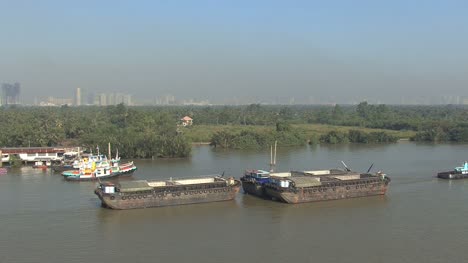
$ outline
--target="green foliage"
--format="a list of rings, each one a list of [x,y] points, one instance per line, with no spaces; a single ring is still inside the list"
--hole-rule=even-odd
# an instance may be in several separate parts
[[[11,154],[9,159],[9,163],[11,167],[20,167],[22,166],[22,162],[21,158],[17,155],[13,154]]]
[[[385,132],[371,132],[369,133],[357,130],[349,130],[348,133],[335,131],[331,131],[324,135],[320,136],[320,142],[325,143],[333,144],[346,143],[350,142],[353,143],[388,143],[397,142],[398,138],[389,134]]]
[[[306,142],[306,138],[299,132],[295,130],[285,131],[269,131],[247,130],[243,130],[239,132],[219,131],[214,134],[211,139],[211,145],[224,148],[240,149],[253,148],[253,149],[266,148],[276,140],[279,146],[293,146],[304,145]]]
[[[283,121],[279,121],[277,122],[276,123],[276,131],[279,132],[287,132],[291,130],[291,125],[287,122]]]
[[[323,143],[334,144],[348,143],[349,141],[347,134],[342,132],[335,131],[331,131],[326,134],[321,136],[319,140]]]
[[[68,107],[54,108],[50,107],[7,109],[0,110],[0,125],[4,128],[0,130],[0,145],[13,147],[26,146],[53,146],[70,144],[84,146],[90,149],[95,149],[97,145],[102,149],[107,149],[107,143],[111,143],[113,149],[118,149],[121,156],[125,158],[177,157],[184,157],[190,154],[190,144],[186,138],[177,131],[177,119],[166,112],[160,112],[154,109],[150,110],[139,110],[120,104],[116,106],[100,107],[88,107],[72,108]]]
[[[118,148],[121,156],[131,158],[177,157],[190,155],[190,141],[210,141],[216,146],[230,148],[255,148],[268,147],[274,140],[278,140],[279,145],[301,145],[308,140],[312,143],[339,143],[354,142],[358,143],[391,142],[396,141],[394,134],[407,137],[417,134],[410,139],[417,141],[445,141],[464,142],[468,141],[468,106],[404,106],[372,105],[366,102],[355,105],[313,106],[296,105],[292,106],[255,104],[240,106],[212,106],[208,107],[188,106],[142,107],[127,107],[123,104],[106,107],[22,107],[0,108],[0,147],[75,145],[83,145],[93,149],[98,145],[105,148],[109,141],[113,145],[113,149]],[[194,125],[210,130],[200,131],[191,127],[177,128],[176,123],[186,114],[194,118]],[[389,133],[373,133],[368,129],[378,129],[398,131]],[[224,131],[225,127],[235,129]],[[324,127],[317,131],[317,126]]]

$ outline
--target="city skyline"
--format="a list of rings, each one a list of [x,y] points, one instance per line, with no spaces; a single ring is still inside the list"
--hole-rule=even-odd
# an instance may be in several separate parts
[[[355,105],[365,101],[371,104],[415,105],[468,105],[468,96],[446,95],[435,98],[426,97],[412,98],[402,97],[398,103],[386,103],[375,98],[356,98],[352,99],[348,102],[341,102],[337,101],[332,98],[328,100],[319,100],[312,96],[303,98],[289,97],[284,97],[272,99],[261,99],[257,98],[241,99],[236,97],[223,100],[212,100],[205,98],[198,98],[180,97],[170,94],[161,94],[152,98],[148,98],[145,100],[139,99],[135,99],[133,94],[121,92],[87,92],[86,89],[76,88],[74,96],[70,93],[68,97],[56,97],[48,95],[41,99],[35,98],[33,105],[41,105],[46,106],[66,104],[74,106],[87,105],[97,105],[101,106],[114,105],[121,103],[131,106],[154,105],[197,105],[201,106],[216,105],[245,105],[258,103],[260,104],[293,105],[328,105],[343,104]],[[82,98],[78,103],[77,97],[78,92],[80,96],[86,95],[86,100]]]

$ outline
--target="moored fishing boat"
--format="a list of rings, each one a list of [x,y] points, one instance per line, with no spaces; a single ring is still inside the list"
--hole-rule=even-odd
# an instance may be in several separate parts
[[[288,178],[271,177],[270,182],[265,184],[265,193],[270,197],[288,203],[298,203],[341,199],[379,195],[384,195],[391,179],[381,172],[373,174],[367,172],[362,174],[349,171],[343,171],[343,173],[330,173],[318,171],[305,172],[292,172],[292,176]]]
[[[144,180],[124,181],[117,183],[110,183],[108,182],[100,183],[95,192],[100,199],[104,207],[115,209],[125,209],[144,208],[166,206],[191,204],[232,200],[236,195],[240,188],[240,181],[230,178],[225,178],[218,176],[210,176],[201,178],[179,179],[160,181],[150,181]]]
[[[468,178],[468,162],[465,161],[462,167],[455,167],[454,170],[450,171],[443,172],[439,172],[437,175],[438,178],[447,179],[461,179]]]
[[[111,178],[124,175],[130,175],[137,170],[137,168],[132,161],[124,164],[120,164],[120,159],[108,161],[104,155],[97,155],[95,156],[90,156],[88,160],[88,158],[84,158],[81,162],[78,170],[71,170],[62,172],[62,174],[66,180],[75,181],[95,180]]]

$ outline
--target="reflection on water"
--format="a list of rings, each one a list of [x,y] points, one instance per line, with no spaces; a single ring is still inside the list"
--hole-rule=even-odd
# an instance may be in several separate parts
[[[117,211],[101,208],[98,198],[93,194],[96,182],[67,182],[60,176],[49,171],[27,167],[9,169],[8,174],[0,176],[0,232],[0,262],[146,262],[150,261],[165,262],[424,262],[461,262],[465,261],[464,246],[468,241],[468,205],[468,180],[447,181],[434,178],[437,171],[451,169],[466,158],[466,145],[437,145],[403,142],[389,145],[353,145],[311,146],[296,148],[278,148],[277,171],[341,168],[341,159],[355,171],[365,171],[374,162],[374,169],[386,172],[392,179],[387,195],[363,198],[292,205],[260,199],[249,195],[239,194],[234,201],[171,207]],[[194,148],[192,158],[177,159],[135,160],[138,169],[134,176],[116,180],[145,179],[153,180],[224,173],[228,176],[240,177],[245,169],[267,169],[270,161],[270,149],[261,150],[235,151],[200,146]]]

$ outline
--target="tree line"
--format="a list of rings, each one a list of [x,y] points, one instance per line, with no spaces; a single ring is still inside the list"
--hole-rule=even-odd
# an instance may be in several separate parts
[[[468,141],[468,107],[450,105],[430,106],[371,105],[365,102],[355,105],[312,106],[302,105],[265,105],[255,104],[239,106],[177,106],[127,107],[122,104],[114,106],[100,107],[18,107],[0,108],[0,146],[5,147],[35,146],[80,145],[93,149],[99,145],[104,148],[109,141],[125,158],[184,157],[190,154],[190,142],[177,126],[181,117],[188,115],[194,119],[194,124],[215,125],[234,125],[245,127],[240,131],[222,131],[215,133],[210,142],[217,147],[238,148],[255,148],[266,147],[276,140],[281,145],[304,145],[308,139],[313,143],[378,143],[393,142],[399,139],[384,132],[365,132],[353,129],[347,132],[332,131],[317,138],[305,138],[304,133],[291,125],[296,124],[321,124],[345,126],[360,128],[375,128],[400,131],[414,131],[416,135],[410,139],[417,141],[441,142],[445,141],[462,142]],[[262,130],[251,129],[254,125],[268,127]]]
[[[4,108],[0,109],[0,147],[55,146],[83,146],[93,151],[97,147],[105,148],[110,141],[114,149],[118,149],[119,155],[126,158],[184,157],[190,155],[191,147],[189,142],[177,129],[177,123],[170,114],[156,110],[147,110],[143,111],[136,108],[130,108],[120,104],[116,106],[100,107],[44,107]]]
[[[321,105],[266,105],[254,104],[242,106],[218,106],[202,107],[198,106],[172,107],[165,107],[165,111],[176,113],[187,113],[194,118],[194,124],[218,125],[262,125],[274,127],[278,122],[285,121],[291,124],[322,124],[366,128],[371,128],[401,131],[415,131],[416,135],[409,139],[417,141],[445,142],[443,141],[468,142],[468,105],[373,105],[363,101],[357,105],[335,105],[331,106]],[[370,137],[370,141],[374,141],[375,134]],[[326,142],[326,138],[319,141]],[[351,137],[348,141],[354,141]],[[338,137],[343,136],[338,133]]]

